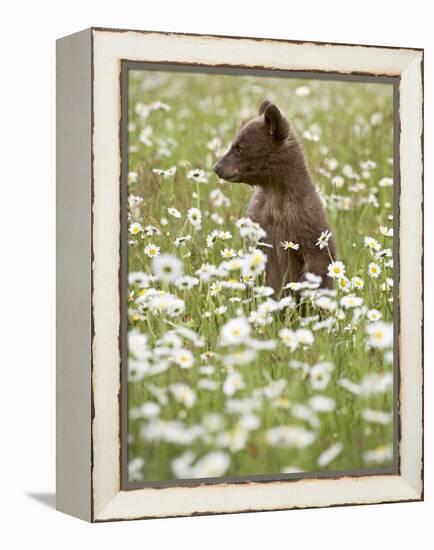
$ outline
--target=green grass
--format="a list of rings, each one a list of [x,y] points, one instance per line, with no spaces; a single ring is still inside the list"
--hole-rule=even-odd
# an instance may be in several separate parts
[[[248,247],[234,223],[245,215],[252,189],[242,184],[222,184],[212,172],[214,162],[234,137],[242,122],[256,115],[260,102],[266,98],[276,102],[286,114],[303,143],[312,175],[324,199],[328,218],[337,244],[338,259],[345,264],[347,278],[361,277],[365,288],[347,291],[337,288],[337,305],[345,294],[363,297],[363,305],[356,308],[359,318],[353,319],[354,309],[326,312],[307,300],[304,307],[273,313],[271,325],[251,327],[255,339],[276,341],[276,349],[259,351],[248,364],[227,366],[227,354],[250,349],[249,342],[233,347],[220,345],[221,326],[241,314],[247,318],[266,298],[253,297],[253,290],[224,289],[213,297],[209,287],[218,277],[184,291],[171,284],[153,280],[147,286],[178,296],[185,302],[185,313],[175,317],[147,308],[145,298],[150,290],[136,283],[130,283],[129,329],[147,335],[146,374],[138,380],[132,376],[128,386],[130,479],[143,481],[175,479],[173,460],[187,452],[193,452],[181,477],[239,476],[277,474],[289,468],[306,471],[349,470],[389,466],[392,462],[387,452],[374,463],[364,453],[376,449],[388,449],[393,443],[393,423],[391,418],[381,423],[366,419],[366,409],[391,413],[393,408],[392,385],[381,386],[381,379],[362,395],[355,394],[338,384],[344,378],[358,384],[367,376],[392,373],[388,346],[382,349],[368,344],[366,310],[378,309],[385,324],[393,321],[392,289],[382,287],[393,274],[389,258],[376,260],[364,242],[366,235],[375,238],[383,248],[393,248],[392,238],[383,236],[379,226],[393,227],[393,186],[378,186],[381,179],[392,177],[393,136],[392,131],[393,104],[392,89],[390,85],[347,82],[132,71],[129,77],[129,151],[128,170],[133,173],[129,186],[129,222],[155,226],[161,234],[149,236],[142,231],[129,237],[128,271],[152,274],[151,259],[144,254],[144,247],[151,243],[182,260],[185,275],[193,276],[203,263],[219,265],[223,259],[219,252],[226,247],[246,252]],[[183,370],[169,357],[166,371],[154,374],[152,365],[159,363],[160,338],[181,326],[190,328],[204,341],[201,348],[184,339],[183,346],[194,354],[194,366]],[[333,318],[333,328],[314,331],[314,344],[291,350],[278,338],[281,328],[313,328],[314,322],[308,318],[316,314],[322,320]],[[313,440],[301,448],[270,443],[269,430],[278,426],[297,426],[311,433]],[[311,366],[327,361],[334,366],[329,383],[319,390],[311,385]],[[195,403],[190,407],[175,399],[169,386],[179,383],[187,385],[195,394]],[[233,370],[240,374],[245,385],[231,396],[224,392],[224,382]],[[333,411],[314,412],[308,400],[319,394],[335,401]],[[231,239],[208,248],[205,238],[215,229],[231,232]],[[196,229],[187,221],[187,211],[194,206],[202,211],[202,228]],[[343,450],[332,460],[318,463],[320,454],[338,442]],[[209,193],[218,187],[230,201],[230,205],[214,206]],[[205,170],[209,183],[199,183],[187,177],[189,170],[198,168]],[[151,105],[159,100],[170,107],[170,112],[160,106],[141,117],[137,104]],[[368,265],[375,260],[383,271],[377,279],[368,276]],[[182,441],[187,427],[198,431],[195,441]],[[176,165],[176,174],[166,177],[153,173],[153,169],[167,170]],[[273,381],[283,380],[280,395],[272,395]],[[232,412],[233,400],[238,400],[248,413]],[[188,234],[192,239],[177,248],[173,240]],[[205,464],[200,460],[216,450],[215,463]],[[139,138],[145,127],[150,127],[147,145]],[[167,431],[168,421],[182,421],[183,425]],[[203,389],[200,380],[211,380],[215,389]],[[180,219],[167,214],[170,207],[179,209]],[[210,428],[211,412],[219,415],[216,426]],[[306,364],[305,368],[291,368],[291,360]],[[203,365],[213,365],[213,373],[202,373]],[[219,225],[210,216],[220,215],[225,223]],[[302,95],[299,87],[309,87],[310,95]],[[222,305],[228,309],[220,315],[215,312]],[[158,405],[152,417],[150,402]],[[153,428],[154,438],[143,436]],[[217,354],[204,359],[205,351]],[[263,283],[263,274],[256,281],[256,286]],[[307,419],[300,418],[300,404]],[[239,274],[231,274],[229,278],[241,279]],[[142,200],[134,205],[131,196]],[[355,174],[349,177],[348,164]]]

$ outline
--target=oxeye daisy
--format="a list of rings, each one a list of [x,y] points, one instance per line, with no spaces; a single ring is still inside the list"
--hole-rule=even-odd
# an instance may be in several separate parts
[[[215,296],[220,293],[222,289],[222,285],[220,281],[216,281],[212,283],[209,288],[209,292],[211,296]]]
[[[335,366],[331,363],[326,362],[322,362],[315,365],[310,369],[309,373],[310,381],[311,385],[314,390],[324,390],[328,385],[330,381],[331,377],[331,373]]]
[[[161,234],[160,230],[156,227],[152,225],[148,225],[144,228],[144,232],[146,236],[160,235]]]
[[[325,248],[328,244],[329,241],[332,236],[332,233],[327,230],[322,232],[316,243],[316,247],[317,246],[321,249]]]
[[[368,275],[373,278],[377,278],[380,276],[381,272],[381,268],[377,263],[373,262],[371,262],[368,266]]]
[[[266,286],[259,286],[254,289],[254,292],[255,296],[260,297],[267,297],[271,296],[274,292],[273,288]]]
[[[380,231],[382,234],[383,235],[387,237],[393,237],[393,228],[389,228],[385,226],[380,226]]]
[[[392,347],[393,343],[393,327],[392,323],[385,323],[381,321],[378,321],[371,324],[367,325],[366,330],[369,338],[368,342],[371,347],[382,349]]]
[[[345,181],[343,177],[338,175],[333,177],[332,176],[331,182],[333,186],[339,189],[343,187],[345,183]]]
[[[174,352],[173,356],[174,362],[184,369],[187,369],[192,367],[194,363],[194,359],[193,355],[190,350],[184,349],[179,349]]]
[[[300,328],[296,330],[296,336],[299,344],[304,345],[306,346],[311,345],[314,343],[315,338],[311,330],[303,328]]]
[[[376,251],[375,258],[378,259],[382,259],[391,258],[392,256],[392,250],[387,248],[386,249],[382,249],[377,252]]]
[[[267,259],[266,255],[259,249],[255,249],[252,253],[245,256],[243,265],[242,270],[243,275],[249,275],[254,277],[258,275],[264,271]]]
[[[371,250],[376,251],[380,250],[381,248],[381,246],[379,242],[375,239],[371,237],[367,236],[365,236],[364,239],[364,245]]]
[[[342,278],[338,278],[338,284],[339,288],[345,292],[348,292],[350,288],[350,281],[345,277],[340,277]]]
[[[311,92],[310,88],[307,86],[301,86],[297,88],[296,88],[294,92],[297,96],[302,97],[307,97]]]
[[[318,307],[327,311],[333,312],[336,308],[336,301],[331,298],[328,296],[323,295],[318,297],[315,300],[315,305]]]
[[[386,278],[386,279],[385,283],[382,283],[380,287],[381,290],[384,291],[385,291],[393,287],[393,279],[391,278]]]
[[[145,126],[147,127],[143,128],[139,135],[139,140],[146,146],[151,146],[152,144],[151,138],[153,133],[153,128],[149,126]]]
[[[202,216],[201,211],[197,208],[190,208],[187,213],[187,217],[189,221],[196,229],[200,229],[201,228],[202,220]]]
[[[279,336],[284,344],[292,350],[294,351],[297,348],[298,344],[298,339],[295,332],[290,329],[284,328],[279,331]]]
[[[134,235],[136,235],[140,233],[143,229],[142,225],[141,224],[137,222],[134,222],[130,224],[129,228],[129,232]]]
[[[152,171],[154,174],[164,176],[162,177],[167,178],[175,175],[176,171],[176,166],[174,166],[166,170],[158,169],[153,169]]]
[[[160,247],[150,243],[144,248],[144,252],[148,257],[152,258],[156,257],[160,255]]]
[[[220,341],[222,345],[234,345],[243,343],[249,336],[251,331],[251,328],[248,322],[245,318],[234,318],[229,321],[222,327],[220,335]]]
[[[223,392],[228,396],[232,396],[238,391],[244,388],[245,384],[242,376],[239,372],[235,371],[228,375],[223,385]]]
[[[291,241],[284,241],[280,243],[280,246],[286,250],[292,250],[296,251],[299,250],[300,246],[300,245]]]
[[[187,179],[195,181],[199,183],[203,183],[205,184],[209,183],[209,179],[208,176],[204,170],[200,169],[191,169],[187,174]]]
[[[377,321],[381,319],[382,315],[377,309],[372,309],[368,311],[366,315],[369,321]]]
[[[182,276],[183,270],[183,265],[181,261],[173,255],[167,254],[161,254],[163,255],[154,258],[152,264],[152,270],[155,276],[160,280],[164,282],[172,282]]]
[[[342,306],[343,307],[347,309],[358,307],[360,307],[363,303],[363,298],[356,296],[352,295],[348,295],[343,297],[340,302]]]
[[[195,273],[201,280],[207,282],[210,278],[216,274],[216,266],[212,264],[206,263],[201,265],[201,266]]]
[[[128,171],[128,184],[136,183],[138,179],[138,173],[134,171],[130,171],[129,173]]]
[[[172,216],[173,217],[177,218],[181,218],[181,213],[177,209],[173,207],[169,207],[167,210],[168,214]]]
[[[321,453],[317,460],[317,465],[323,468],[332,462],[342,451],[344,447],[342,443],[340,442],[334,444],[330,447]]]
[[[381,187],[389,187],[393,186],[393,179],[389,177],[385,177],[381,179],[378,184]]]
[[[186,290],[190,290],[191,289],[199,283],[199,279],[195,277],[188,276],[185,276],[181,277],[175,281],[175,286],[180,289]]]
[[[236,255],[237,255],[235,250],[231,248],[224,248],[220,253],[223,258],[228,258],[228,259],[236,257]]]
[[[351,280],[351,285],[353,289],[357,289],[359,290],[363,289],[364,285],[364,280],[359,277],[353,277]]]
[[[176,401],[180,402],[185,406],[189,408],[193,406],[196,401],[196,394],[187,384],[180,383],[176,384],[173,384],[168,388],[173,395]]]
[[[386,445],[384,446],[380,446],[375,449],[364,452],[363,459],[368,463],[381,464],[393,460],[393,447],[390,445]]]
[[[331,263],[330,263],[328,267],[328,276],[330,277],[339,279],[345,276],[345,265],[340,261],[335,261]]]
[[[174,242],[173,241],[174,246],[179,247],[180,245],[185,244],[190,241],[191,241],[192,237],[191,235],[184,235],[186,236],[176,238]]]

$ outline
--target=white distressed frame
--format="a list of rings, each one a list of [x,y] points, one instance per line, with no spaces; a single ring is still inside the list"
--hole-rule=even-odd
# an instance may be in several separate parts
[[[93,330],[91,367],[93,415],[89,464],[91,469],[90,498],[90,512],[68,511],[92,521],[282,509],[419,500],[423,499],[423,403],[422,326],[423,318],[422,285],[423,230],[422,225],[423,185],[423,50],[292,42],[256,39],[91,29],[92,83],[93,110],[92,139],[93,166],[92,170],[92,310]],[[400,437],[399,442],[400,474],[333,478],[311,478],[297,481],[283,480],[264,483],[225,483],[192,487],[145,488],[124,491],[120,489],[120,417],[119,413],[120,371],[119,331],[120,315],[119,279],[120,205],[120,80],[121,60],[173,63],[256,67],[294,71],[315,71],[400,76],[400,229],[400,332],[399,336],[400,376],[399,398],[400,416]]]

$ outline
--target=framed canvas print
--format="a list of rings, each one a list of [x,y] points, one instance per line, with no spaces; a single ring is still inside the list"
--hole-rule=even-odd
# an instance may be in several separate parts
[[[415,49],[117,30],[94,28],[58,40],[57,53],[57,509],[92,522],[421,500],[423,496],[423,377],[422,350],[423,296],[423,50]]]

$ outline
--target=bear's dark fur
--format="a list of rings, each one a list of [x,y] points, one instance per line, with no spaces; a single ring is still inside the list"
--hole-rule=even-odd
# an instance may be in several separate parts
[[[292,130],[288,121],[277,106],[266,100],[260,105],[259,116],[249,121],[242,127],[229,150],[217,163],[214,168],[218,176],[230,182],[242,182],[255,187],[248,209],[248,216],[265,230],[267,235],[264,240],[274,248],[266,248],[268,258],[267,265],[267,284],[279,292],[287,282],[297,281],[302,282],[307,272],[313,273],[322,277],[321,287],[333,288],[333,281],[327,274],[330,257],[335,258],[335,245],[332,237],[328,242],[329,252],[326,246],[322,249],[315,245],[321,233],[330,230],[321,201],[310,175],[301,144]],[[284,241],[292,241],[300,245],[299,251],[286,250],[280,245]]]

